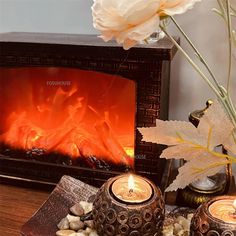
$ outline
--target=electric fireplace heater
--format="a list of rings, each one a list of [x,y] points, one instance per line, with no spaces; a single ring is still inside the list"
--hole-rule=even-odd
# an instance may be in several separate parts
[[[14,33],[0,34],[0,156],[1,180],[10,182],[19,180],[51,184],[57,183],[63,174],[68,174],[88,183],[98,186],[114,175],[134,169],[137,173],[146,176],[161,186],[165,170],[168,166],[166,161],[158,157],[163,149],[160,145],[143,142],[137,127],[154,127],[156,118],[167,119],[168,115],[168,100],[170,63],[176,51],[172,43],[166,39],[162,39],[158,43],[147,45],[143,44],[126,51],[114,43],[104,43],[95,36],[54,34]]]

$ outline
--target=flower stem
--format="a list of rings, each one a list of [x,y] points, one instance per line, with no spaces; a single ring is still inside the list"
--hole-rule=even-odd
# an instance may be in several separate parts
[[[224,4],[223,6],[222,0],[217,0],[218,3],[222,12],[224,17],[225,17],[226,14]]]
[[[216,95],[221,103],[224,107],[233,124],[236,130],[236,114],[233,110],[231,105],[229,102],[229,98],[227,92],[225,93],[222,87],[221,88],[220,90],[217,90],[210,80],[207,77],[201,70],[198,66],[190,57],[185,51],[178,43],[166,30],[161,24],[160,27],[161,29],[166,35],[174,44],[185,57],[193,67],[204,80],[213,91]]]
[[[231,13],[231,7],[230,0],[226,0],[226,6],[227,22],[228,37],[229,49],[229,64],[228,71],[227,88],[227,95],[229,98],[230,94],[230,80],[231,74],[232,58],[232,30]]]
[[[221,103],[224,107],[235,128],[236,131],[236,111],[231,99],[230,96],[229,97],[226,90],[222,85],[221,89],[222,88],[223,95],[221,100],[220,101]]]
[[[170,18],[175,25],[181,33],[192,48],[200,60],[206,68],[213,80],[221,94],[222,96],[223,94],[223,93],[221,89],[221,87],[212,71],[209,67],[205,60],[201,54],[194,45],[193,43],[183,30],[177,22],[171,15]]]
[[[214,92],[217,96],[218,98],[222,99],[222,98],[219,92],[218,91],[211,82],[201,70],[197,65],[184,50],[172,36],[166,31],[164,27],[160,25],[161,30],[166,34],[166,35],[175,45],[186,58],[189,62],[200,75],[205,81]]]

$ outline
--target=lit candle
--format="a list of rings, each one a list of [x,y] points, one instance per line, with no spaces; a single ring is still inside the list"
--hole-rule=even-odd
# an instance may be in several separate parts
[[[227,199],[223,200],[219,200],[212,203],[209,207],[209,211],[211,215],[215,218],[223,221],[226,223],[232,224],[236,224],[236,199]]]
[[[153,190],[151,186],[145,179],[140,176],[134,175],[122,175],[122,176],[114,181],[111,188],[112,192],[115,196],[117,198],[123,202],[128,203],[142,203],[150,199],[153,193]]]
[[[234,217],[236,217],[236,199],[235,199],[233,204],[234,210],[235,208]]]
[[[140,176],[135,175],[123,174],[110,179],[102,186],[95,197],[92,214],[93,216],[94,227],[99,235],[130,235],[134,236],[147,235],[161,235],[162,228],[165,216],[165,206],[162,194],[159,188],[149,180]]]

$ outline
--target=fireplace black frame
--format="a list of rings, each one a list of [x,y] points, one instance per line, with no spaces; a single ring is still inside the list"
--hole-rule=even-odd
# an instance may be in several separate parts
[[[162,39],[156,43],[147,45],[143,44],[126,51],[120,46],[113,42],[105,43],[100,39],[93,35],[44,34],[40,33],[6,33],[0,35],[0,67],[55,67],[78,68],[84,70],[91,70],[119,75],[137,82],[137,96],[136,103],[137,107],[136,120],[136,127],[153,127],[157,118],[164,119],[168,119],[169,88],[170,68],[171,61],[177,50],[175,46],[166,38]],[[12,182],[19,180],[23,180],[37,183],[56,184],[61,176],[65,174],[74,176],[87,183],[99,186],[110,177],[119,174],[118,172],[105,171],[71,166],[65,166],[34,161],[30,161],[14,158],[4,156],[0,154],[0,180]],[[158,158],[161,152],[163,147],[152,143],[146,143],[142,141],[141,135],[136,128],[135,147],[135,155],[139,157],[135,161],[135,168],[136,172],[149,178],[159,185],[161,185],[163,179],[164,171],[168,165],[166,160]]]

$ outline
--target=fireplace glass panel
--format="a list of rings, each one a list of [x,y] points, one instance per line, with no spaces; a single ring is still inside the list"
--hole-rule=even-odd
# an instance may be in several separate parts
[[[121,170],[134,166],[134,158],[136,99],[136,87],[135,82],[120,76],[85,70],[53,67],[22,67],[20,68],[0,68],[0,155],[31,160],[67,165],[87,167],[95,169],[117,170]]]

